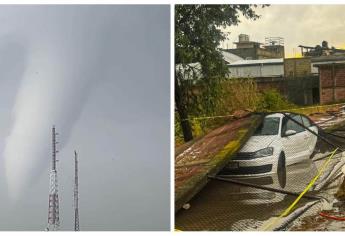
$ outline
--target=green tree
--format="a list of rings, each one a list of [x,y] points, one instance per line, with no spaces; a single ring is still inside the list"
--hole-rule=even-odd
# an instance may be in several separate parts
[[[193,112],[205,114],[211,114],[217,105],[220,89],[219,82],[227,75],[228,70],[218,47],[222,41],[226,39],[227,34],[221,30],[227,26],[236,25],[240,22],[239,17],[241,13],[246,18],[255,20],[260,17],[255,12],[256,5],[175,5],[175,105],[179,118],[185,142],[193,139],[191,125],[188,119],[189,114]]]

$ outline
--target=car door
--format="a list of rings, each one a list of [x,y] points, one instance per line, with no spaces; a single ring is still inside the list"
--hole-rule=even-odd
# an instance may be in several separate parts
[[[308,145],[308,158],[314,151],[317,140],[317,136],[309,131],[307,130],[306,130],[308,138],[307,147]],[[318,133],[318,130],[316,126],[312,124],[312,123],[307,117],[303,116],[301,116],[302,118],[303,124],[311,130],[316,133]]]
[[[306,133],[304,128],[295,122],[290,119],[284,116],[283,120],[282,131],[281,130],[282,138],[282,144],[286,159],[286,164],[289,165],[299,162],[303,157],[305,154],[306,147],[305,146],[305,141],[307,138]],[[302,123],[302,120],[300,116],[292,114],[290,117],[300,123]],[[288,130],[292,130],[296,132],[296,133],[292,135],[286,136],[285,133]]]

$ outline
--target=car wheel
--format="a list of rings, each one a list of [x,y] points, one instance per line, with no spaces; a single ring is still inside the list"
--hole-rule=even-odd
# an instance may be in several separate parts
[[[278,179],[279,183],[282,188],[285,188],[286,184],[286,167],[285,156],[284,152],[281,152],[278,159],[277,171]]]

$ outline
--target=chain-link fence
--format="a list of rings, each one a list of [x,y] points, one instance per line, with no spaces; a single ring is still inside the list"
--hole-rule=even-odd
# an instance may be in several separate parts
[[[276,112],[264,114],[265,118],[254,134],[231,160],[224,169],[215,176],[209,176],[210,181],[205,188],[188,203],[188,208],[179,210],[176,214],[175,223],[177,230],[228,230],[233,231],[256,230],[313,230],[304,225],[303,217],[317,215],[322,211],[335,209],[333,205],[336,200],[334,196],[344,177],[341,169],[345,163],[345,159],[343,153],[345,149],[345,128],[339,127],[330,131],[322,128],[306,116],[295,113]]]

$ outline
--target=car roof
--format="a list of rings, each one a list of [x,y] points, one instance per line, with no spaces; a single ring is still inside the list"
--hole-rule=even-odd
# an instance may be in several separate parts
[[[280,118],[284,116],[282,113],[271,113],[273,114],[269,114],[264,117],[279,117]]]
[[[272,113],[265,116],[266,117],[277,117],[281,118],[284,117],[283,113]],[[294,116],[295,115],[299,115],[303,117],[307,117],[305,115],[301,114],[293,114],[286,112],[285,114]]]

